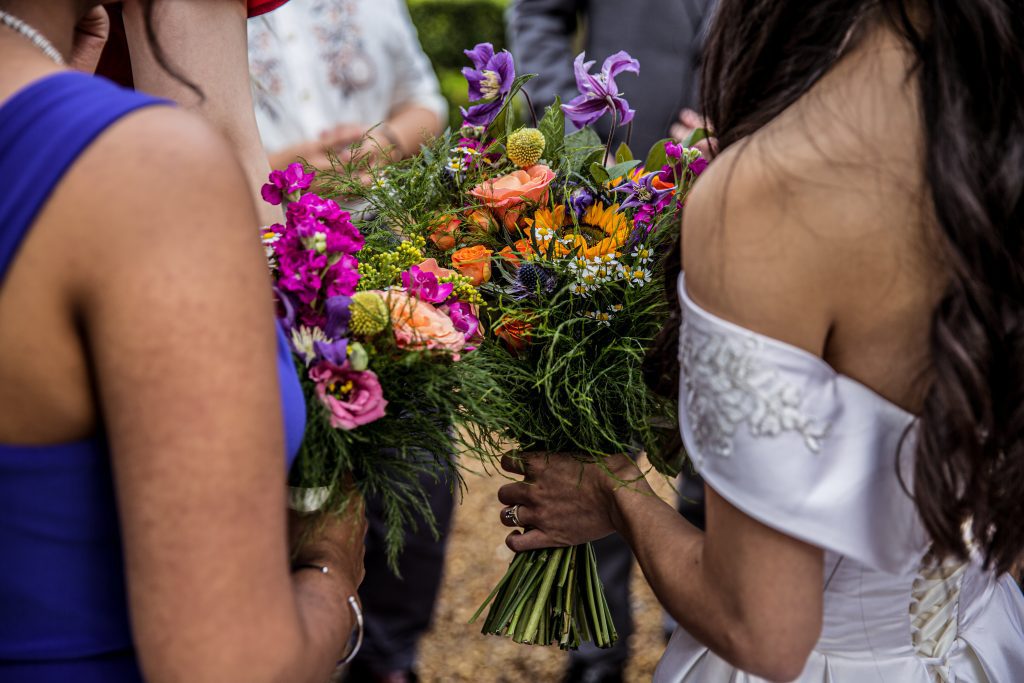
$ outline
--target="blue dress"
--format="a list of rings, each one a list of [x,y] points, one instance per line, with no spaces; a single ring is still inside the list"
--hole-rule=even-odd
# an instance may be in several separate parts
[[[142,681],[134,653],[126,599],[120,535],[107,445],[102,433],[82,441],[48,446],[0,445],[0,683],[125,683]],[[0,106],[0,286],[22,240],[62,176],[96,137],[126,114],[163,102],[90,76],[66,72],[35,81]],[[289,466],[296,455],[305,425],[305,405],[285,339],[278,331],[278,361]]]

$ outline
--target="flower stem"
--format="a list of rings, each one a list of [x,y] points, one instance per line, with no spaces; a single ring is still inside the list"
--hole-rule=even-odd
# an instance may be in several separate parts
[[[607,164],[608,160],[612,153],[612,148],[614,137],[618,124],[618,118],[617,111],[613,106],[612,111],[612,124],[606,144],[604,159],[602,161],[602,165]]]
[[[564,548],[555,549],[549,558],[540,590],[529,618],[524,636],[525,640],[532,641],[536,636],[540,621],[548,605],[548,601],[555,578],[560,568],[560,561],[564,553]]]

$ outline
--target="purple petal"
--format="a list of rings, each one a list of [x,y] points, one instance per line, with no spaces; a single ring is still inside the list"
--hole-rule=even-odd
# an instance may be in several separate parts
[[[329,343],[318,341],[314,343],[314,350],[319,358],[340,367],[347,361],[347,355],[348,339],[339,339]]]
[[[612,99],[615,107],[618,112],[617,117],[619,127],[620,126],[628,124],[634,118],[635,110],[629,108],[628,102],[624,99],[620,97],[616,97]]]
[[[325,303],[325,310],[327,314],[327,323],[324,330],[326,335],[331,338],[337,338],[344,335],[347,331],[348,324],[351,316],[350,307],[352,299],[348,296],[342,295],[337,295],[327,299]]]
[[[267,183],[262,186],[261,193],[262,198],[268,203],[276,206],[281,204],[283,200],[283,195],[280,188],[273,184]]]
[[[583,128],[594,123],[604,115],[609,109],[609,105],[607,101],[584,95],[580,95],[567,104],[562,105],[562,110],[577,128]]]
[[[462,107],[460,110],[464,119],[464,125],[477,126],[489,126],[497,116],[503,104],[502,97],[492,101],[472,106],[468,110]]]
[[[574,72],[578,90],[583,94],[590,92],[594,89],[595,80],[589,73],[590,68],[594,65],[595,61],[584,61],[585,57],[585,53],[581,53],[574,59]]]
[[[470,50],[465,50],[464,53],[473,63],[477,69],[482,69],[486,64],[494,55],[494,49],[492,44],[488,43],[480,43]]]
[[[514,61],[511,54],[506,51],[496,54],[491,61],[490,66],[499,76],[500,88],[500,94],[506,94],[511,90],[512,82],[515,78],[515,68]]]
[[[639,62],[624,51],[620,51],[606,58],[601,69],[607,83],[614,84],[614,78],[621,73],[628,72],[639,74]]]

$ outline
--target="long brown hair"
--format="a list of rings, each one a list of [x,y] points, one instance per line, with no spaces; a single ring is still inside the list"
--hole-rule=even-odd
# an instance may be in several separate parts
[[[706,51],[703,79],[704,110],[724,149],[761,128],[808,91],[838,61],[843,45],[869,15],[881,18],[903,37],[914,52],[926,151],[925,176],[933,203],[941,254],[948,267],[948,286],[933,313],[930,334],[930,366],[916,444],[913,495],[937,556],[968,557],[964,524],[990,567],[1007,572],[1024,552],[1024,54],[1024,8],[1012,0],[821,0],[812,3],[783,0],[721,0]],[[673,253],[666,284],[676,319],[669,324],[650,355],[647,379],[655,389],[670,395],[677,391],[678,306],[674,291],[680,264]]]

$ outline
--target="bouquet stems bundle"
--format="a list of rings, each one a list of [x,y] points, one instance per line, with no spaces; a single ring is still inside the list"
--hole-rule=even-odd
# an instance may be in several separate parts
[[[492,605],[482,627],[485,634],[507,636],[522,644],[558,645],[563,650],[577,649],[581,642],[590,641],[603,648],[610,647],[618,637],[597,571],[597,563],[593,546],[588,545],[550,549],[518,554],[501,580],[471,620],[475,622],[488,604]]]

